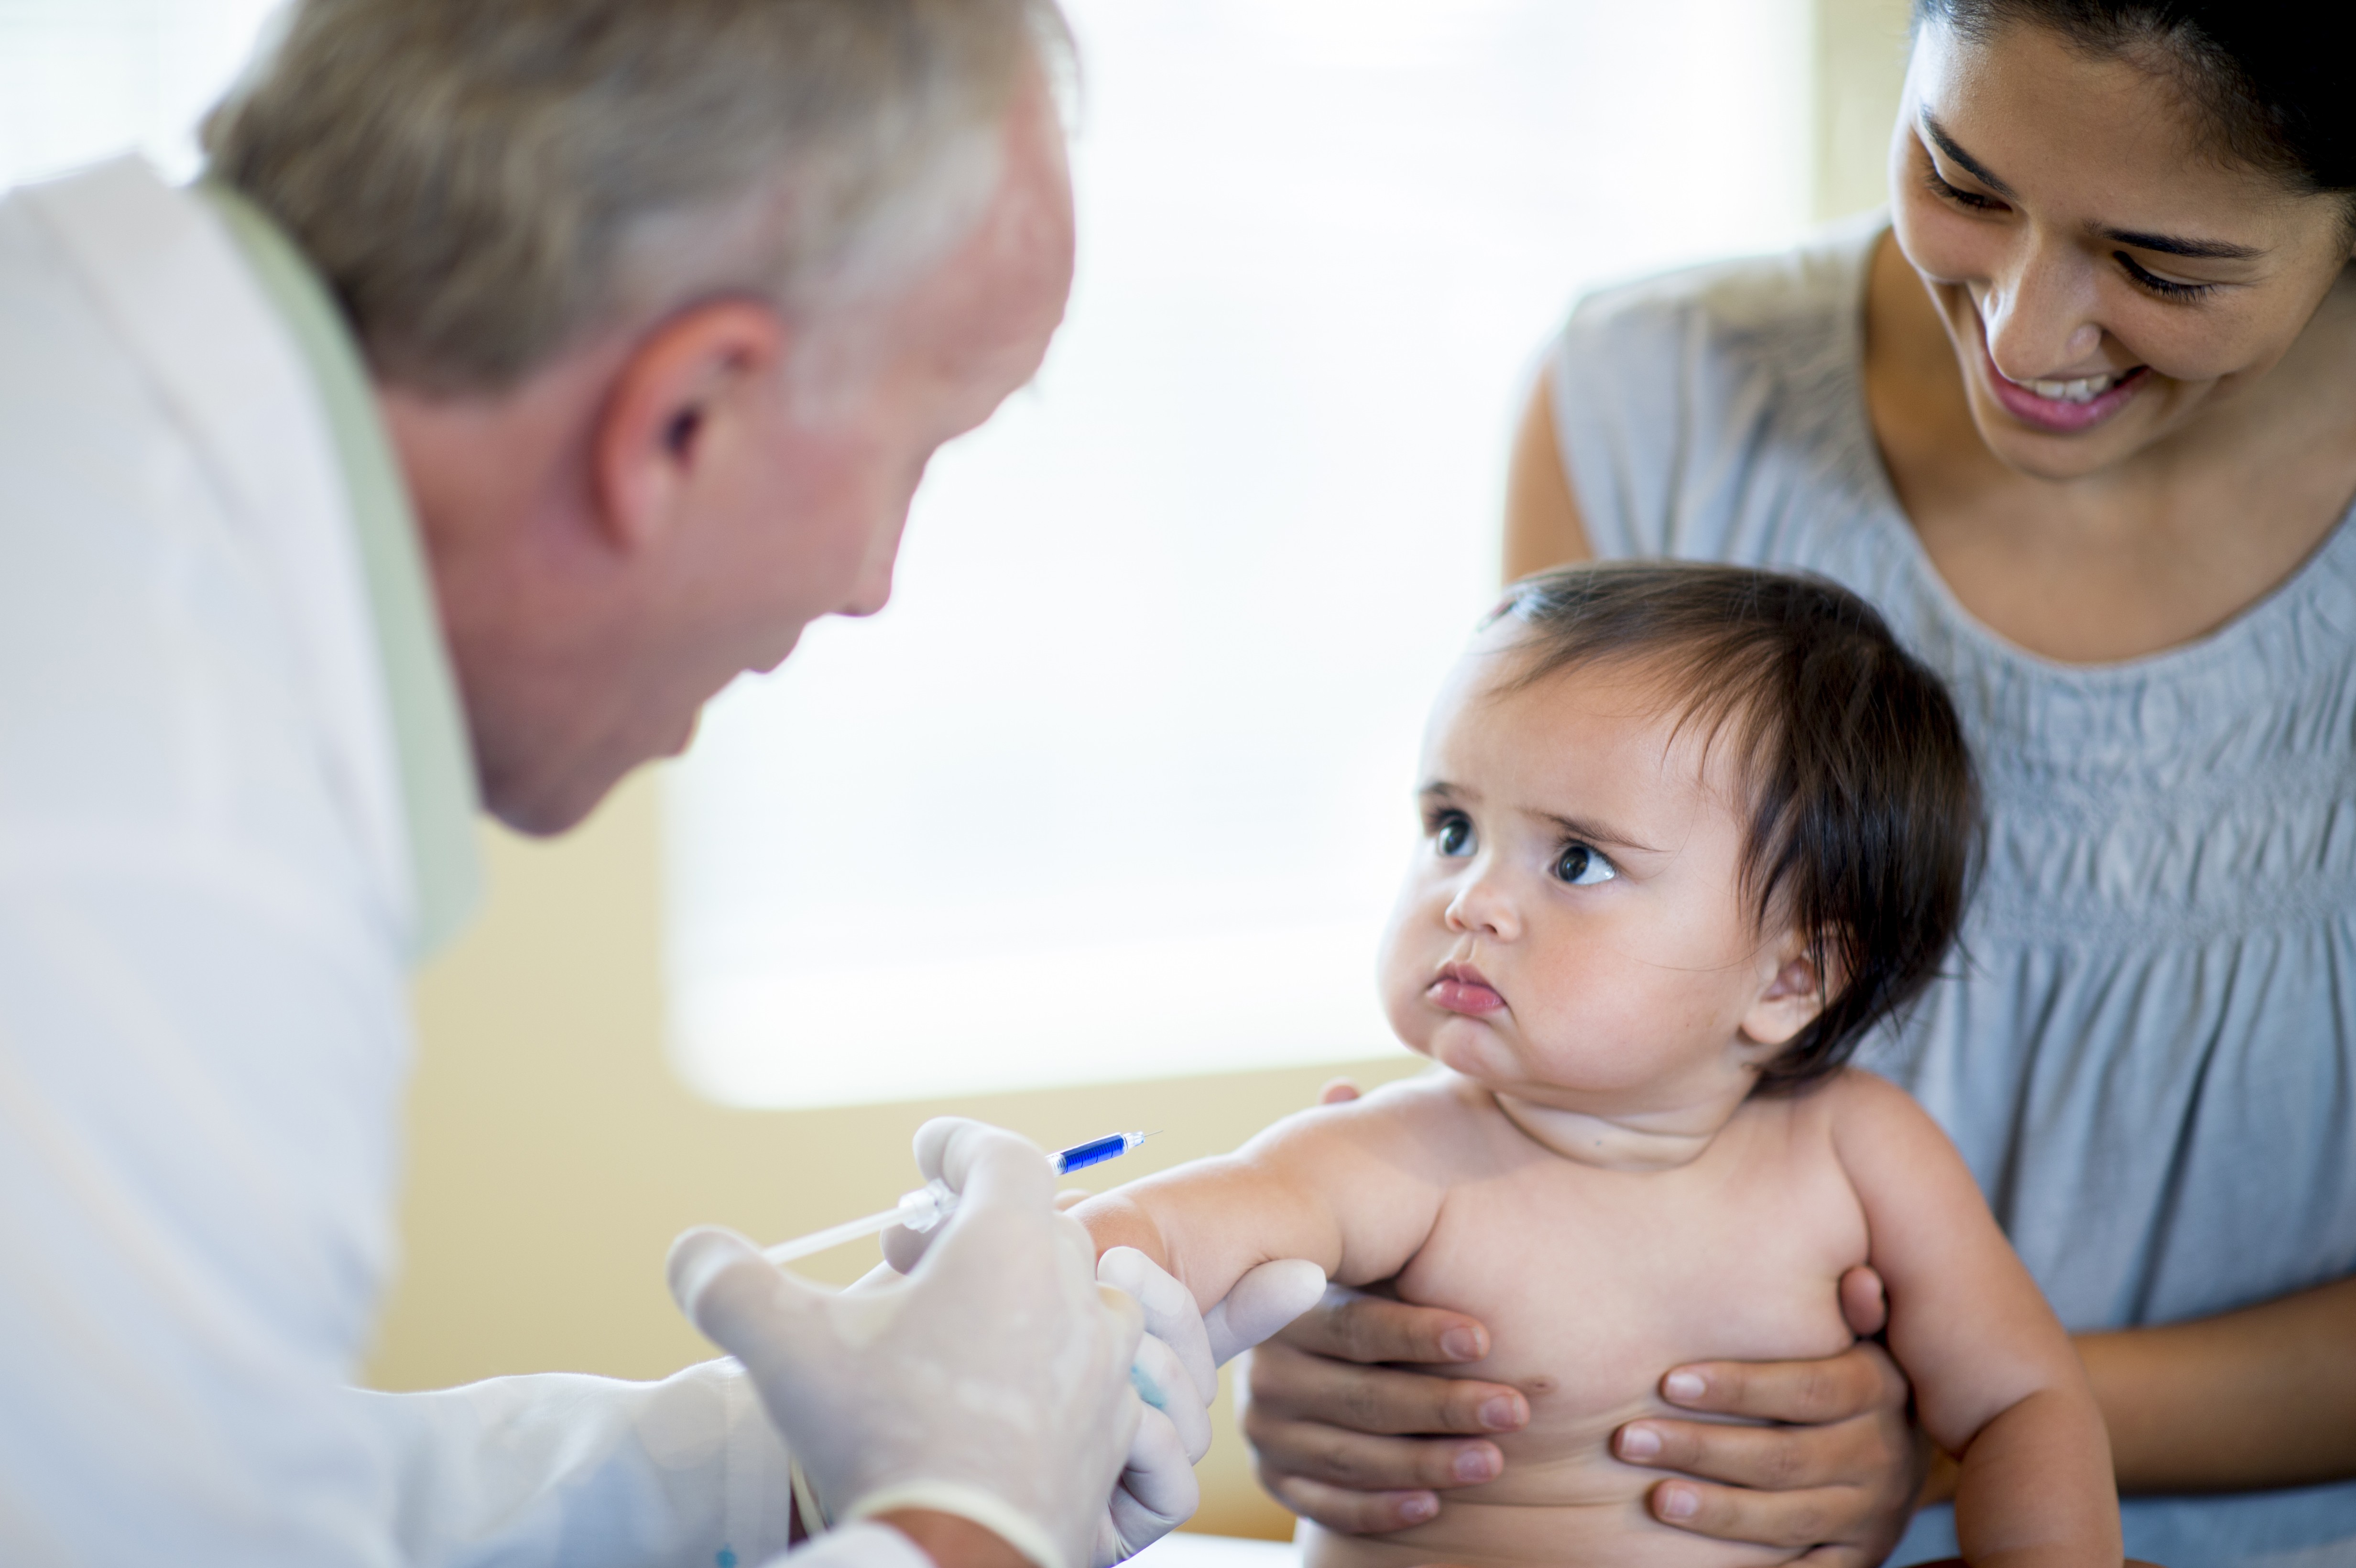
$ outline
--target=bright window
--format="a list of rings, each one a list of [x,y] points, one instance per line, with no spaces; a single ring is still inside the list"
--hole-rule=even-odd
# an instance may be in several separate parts
[[[0,187],[129,151],[139,150],[176,179],[190,176],[198,165],[194,125],[233,80],[277,0],[0,0]]]
[[[1680,261],[1786,243],[1807,211],[1808,11],[1794,0],[1069,0],[1083,51],[1086,103],[1075,154],[1082,251],[1071,312],[1037,385],[938,459],[917,501],[893,606],[871,623],[819,624],[784,669],[723,693],[669,785],[669,954],[675,1061],[697,1089],[731,1104],[795,1107],[1362,1058],[1395,1049],[1373,997],[1374,945],[1413,835],[1412,759],[1430,692],[1495,587],[1494,534],[1507,433],[1533,352],[1580,286]]]

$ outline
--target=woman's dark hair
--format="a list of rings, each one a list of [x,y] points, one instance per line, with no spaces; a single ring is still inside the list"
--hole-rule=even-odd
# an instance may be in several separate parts
[[[1520,690],[1569,666],[1605,662],[1654,680],[1678,719],[1733,742],[1748,807],[1740,881],[1760,931],[1788,922],[1805,935],[1817,973],[1828,987],[1822,1012],[1761,1071],[1760,1093],[1793,1093],[1831,1075],[1870,1029],[1921,996],[1955,940],[1977,862],[1981,834],[1978,788],[1960,720],[1938,677],[1901,647],[1882,618],[1858,595],[1826,580],[1700,563],[1633,562],[1561,569],[1516,582],[1490,619],[1520,624],[1514,651],[1523,661],[1505,689]]]
[[[2050,29],[2081,50],[2158,65],[2174,76],[2207,123],[2218,151],[2233,161],[2273,174],[2300,191],[2356,197],[2356,7],[2333,0],[2296,5],[2286,0],[1913,0],[1915,22],[1936,21],[1967,38],[1985,39],[2011,23],[2031,23]]]

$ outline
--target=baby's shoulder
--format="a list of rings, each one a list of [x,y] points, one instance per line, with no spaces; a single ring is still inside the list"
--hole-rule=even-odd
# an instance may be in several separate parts
[[[1247,1148],[1297,1155],[1354,1147],[1396,1164],[1411,1150],[1444,1160],[1512,1131],[1489,1092],[1456,1072],[1439,1069],[1387,1084],[1351,1100],[1296,1113],[1265,1130]]]
[[[1954,1146],[1937,1122],[1909,1093],[1885,1078],[1862,1069],[1846,1067],[1818,1087],[1797,1098],[1794,1110],[1816,1123],[1834,1154],[1853,1177],[1885,1181],[1897,1180],[1930,1168],[1955,1162]]]

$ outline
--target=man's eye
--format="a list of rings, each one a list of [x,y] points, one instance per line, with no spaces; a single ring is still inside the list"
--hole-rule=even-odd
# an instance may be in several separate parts
[[[1554,868],[1554,876],[1566,883],[1576,886],[1588,886],[1601,883],[1616,878],[1616,870],[1607,858],[1599,851],[1582,844],[1571,844],[1562,850]]]
[[[1434,838],[1440,853],[1450,858],[1459,858],[1471,854],[1474,847],[1472,828],[1468,819],[1460,815],[1451,813],[1440,818],[1435,827]]]

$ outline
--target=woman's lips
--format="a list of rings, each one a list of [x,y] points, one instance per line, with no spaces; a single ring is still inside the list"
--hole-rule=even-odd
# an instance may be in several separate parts
[[[1451,963],[1442,966],[1438,976],[1427,989],[1427,998],[1442,1010],[1476,1017],[1501,1009],[1505,1006],[1502,997],[1475,968],[1468,965]]]
[[[2148,368],[2141,365],[2116,375],[2106,388],[2097,388],[2104,377],[2029,383],[2014,381],[1996,368],[1983,341],[1982,363],[1992,394],[2004,409],[2026,425],[2055,433],[2077,433],[2105,421],[2130,402],[2148,379]]]

